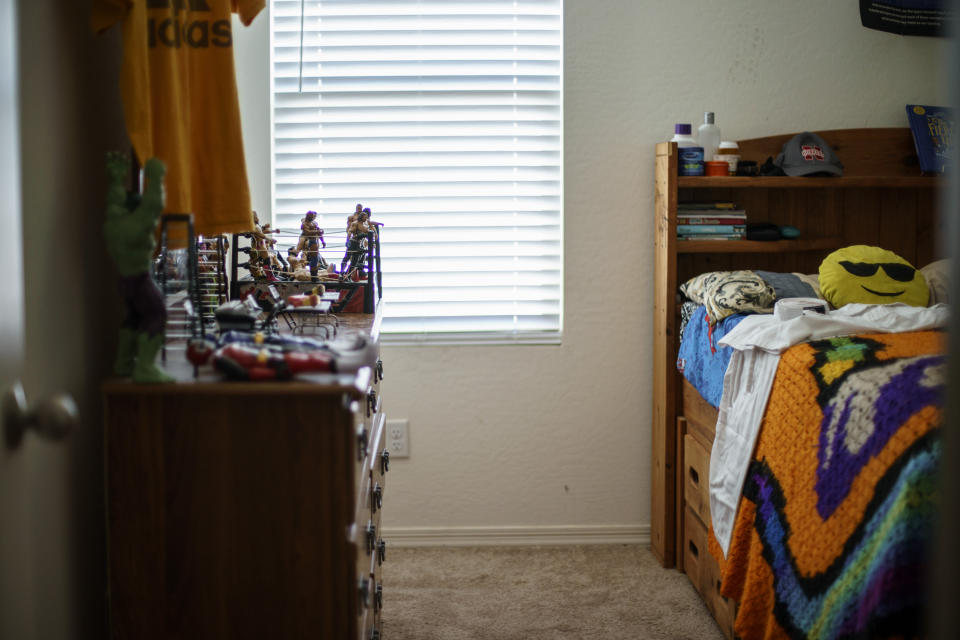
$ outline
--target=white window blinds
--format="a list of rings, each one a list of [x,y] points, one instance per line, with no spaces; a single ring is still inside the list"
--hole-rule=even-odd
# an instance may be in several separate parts
[[[358,202],[372,209],[374,221],[382,222],[384,331],[412,337],[481,339],[557,340],[561,326],[562,260],[562,4],[559,0],[272,0],[273,199],[275,227],[296,230],[305,211],[314,209],[331,245],[342,246],[345,221]]]

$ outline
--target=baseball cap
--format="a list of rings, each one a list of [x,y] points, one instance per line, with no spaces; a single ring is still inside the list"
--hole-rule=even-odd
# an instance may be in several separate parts
[[[804,176],[818,174],[828,174],[840,176],[843,172],[843,165],[828,144],[817,134],[809,132],[804,132],[796,135],[784,144],[781,153],[777,155],[773,164],[778,167],[788,176]]]

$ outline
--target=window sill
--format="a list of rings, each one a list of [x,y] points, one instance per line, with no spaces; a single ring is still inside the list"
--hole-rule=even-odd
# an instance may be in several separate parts
[[[490,333],[464,333],[460,334],[442,333],[418,334],[390,333],[382,333],[380,337],[381,344],[387,346],[413,347],[450,346],[560,346],[562,342],[562,334],[558,332],[533,332],[513,334],[506,332],[492,332]]]

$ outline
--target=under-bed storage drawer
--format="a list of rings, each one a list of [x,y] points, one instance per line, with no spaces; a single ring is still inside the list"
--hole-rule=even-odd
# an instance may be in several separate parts
[[[708,547],[708,530],[688,506],[684,520],[684,569],[694,586],[698,591],[727,638],[733,639],[733,624],[735,616],[735,602],[720,596],[721,578],[719,566],[710,553]]]
[[[709,451],[695,438],[688,433],[684,437],[684,490],[684,498],[686,505],[695,512],[702,522],[710,522],[709,497]]]

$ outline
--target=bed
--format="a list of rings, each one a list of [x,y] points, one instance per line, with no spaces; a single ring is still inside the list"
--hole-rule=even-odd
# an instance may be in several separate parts
[[[724,361],[726,335],[743,331],[741,319],[732,315],[703,332],[703,311],[690,311],[682,344],[680,284],[709,271],[760,270],[777,274],[816,275],[818,263],[835,248],[856,243],[884,245],[919,267],[935,261],[937,179],[923,177],[908,163],[913,144],[906,129],[820,132],[845,162],[843,179],[812,178],[676,179],[671,175],[672,147],[658,145],[657,238],[655,321],[654,449],[651,547],[664,565],[685,571],[729,638],[915,636],[922,612],[925,565],[936,513],[935,475],[938,462],[943,333],[935,328],[895,333],[868,331],[804,341],[781,352],[754,447],[748,455],[728,532],[717,538],[711,514],[711,463],[718,424],[718,384],[687,380],[705,369],[685,343],[696,338],[709,359]],[[781,241],[774,251],[749,242],[731,242],[717,248],[677,246],[675,227],[677,201],[706,201],[722,199],[747,202],[747,208],[767,221],[800,227],[802,242]],[[764,161],[791,135],[740,142],[744,158]],[[849,421],[851,398],[888,407],[877,420]],[[895,397],[891,386],[904,386]]]

